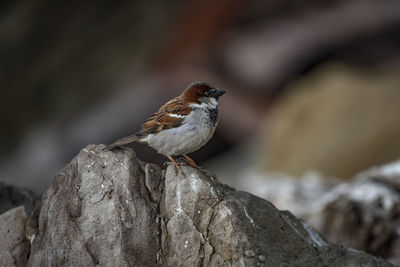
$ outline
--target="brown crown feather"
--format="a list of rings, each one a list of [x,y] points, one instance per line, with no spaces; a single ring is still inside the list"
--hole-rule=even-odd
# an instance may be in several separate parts
[[[205,93],[210,90],[214,89],[214,87],[208,83],[206,82],[194,82],[189,85],[182,94],[182,98],[183,98],[185,102],[194,103],[200,104],[200,98],[205,96]]]

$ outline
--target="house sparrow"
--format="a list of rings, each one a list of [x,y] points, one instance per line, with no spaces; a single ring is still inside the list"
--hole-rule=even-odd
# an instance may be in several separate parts
[[[182,155],[189,165],[200,170],[202,170],[187,154],[196,151],[207,143],[213,135],[218,123],[218,98],[225,93],[225,91],[214,87],[208,83],[204,82],[194,82],[187,87],[179,96],[169,101],[164,105],[144,123],[143,123],[139,132],[133,135],[123,138],[108,146],[104,149],[110,150],[116,147],[122,146],[132,142],[137,142],[144,143],[155,149],[159,153],[167,157],[173,164],[175,171],[183,171],[173,157]]]

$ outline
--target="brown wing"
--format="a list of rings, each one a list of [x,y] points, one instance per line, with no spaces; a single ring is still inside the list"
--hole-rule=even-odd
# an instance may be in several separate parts
[[[142,135],[150,134],[152,133],[156,133],[164,129],[169,129],[180,126],[185,118],[183,117],[175,117],[167,115],[169,114],[174,114],[184,116],[188,115],[191,111],[191,108],[184,104],[180,97],[176,97],[165,104],[144,123],[141,125],[142,129],[140,133]]]

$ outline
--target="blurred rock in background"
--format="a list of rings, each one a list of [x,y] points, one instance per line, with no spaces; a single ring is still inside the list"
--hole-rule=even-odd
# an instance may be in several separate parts
[[[301,177],[296,177],[274,173],[262,173],[254,171],[248,171],[241,174],[245,179],[239,182],[238,188],[255,194],[269,200],[280,209],[288,209],[295,215],[305,220],[318,230],[331,242],[342,244],[347,247],[353,247],[387,259],[396,265],[400,265],[400,160],[390,164],[368,170],[359,174],[349,181],[345,182],[331,179],[317,173],[310,172]]]
[[[262,166],[269,170],[284,172],[294,175],[301,175],[311,169],[319,171],[326,175],[343,178],[348,178],[365,169],[376,164],[380,164],[397,159],[400,155],[400,102],[400,68],[387,71],[358,71],[342,65],[331,65],[320,68],[314,73],[289,86],[289,90],[275,106],[268,119],[264,121],[264,131],[260,134],[263,148],[260,153],[260,159]]]
[[[27,212],[32,212],[35,206],[39,201],[39,196],[33,192],[29,190],[22,188],[14,186],[8,185],[0,181],[0,214],[4,213],[12,208],[22,205],[24,206]]]

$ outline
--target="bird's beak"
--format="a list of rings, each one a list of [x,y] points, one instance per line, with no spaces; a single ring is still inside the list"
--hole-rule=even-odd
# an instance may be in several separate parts
[[[221,96],[226,93],[224,90],[220,89],[215,89],[215,91],[213,93],[214,97],[217,98]]]

